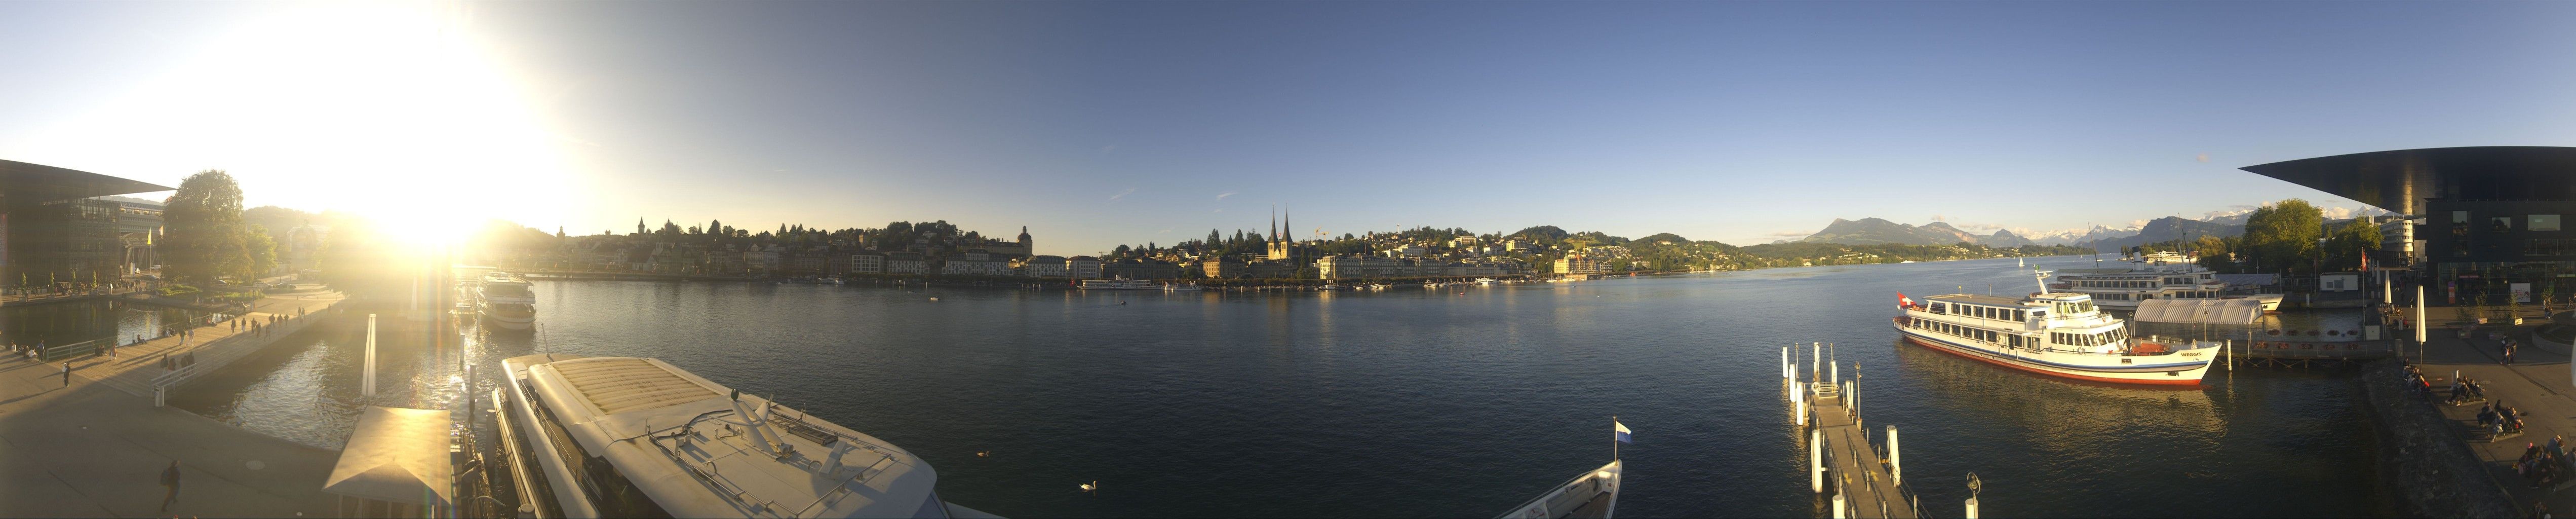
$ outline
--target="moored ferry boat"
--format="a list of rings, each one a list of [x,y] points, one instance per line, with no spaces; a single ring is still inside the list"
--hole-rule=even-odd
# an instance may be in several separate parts
[[[1162,289],[1168,292],[1193,291],[1202,291],[1204,287],[1191,283],[1170,283],[1162,285]]]
[[[2096,307],[2088,294],[2043,291],[2021,299],[1983,295],[1957,294],[1927,297],[1919,303],[1899,294],[1904,315],[1893,318],[1894,327],[1909,341],[1930,348],[1997,365],[2063,378],[2115,383],[2197,385],[2223,349],[2216,343],[2202,342],[2177,347],[2129,337],[2125,323]]]
[[[1152,282],[1144,280],[1112,279],[1087,279],[1081,281],[1077,287],[1084,290],[1158,290],[1164,287]]]
[[[492,272],[484,275],[476,291],[483,320],[500,328],[512,330],[529,330],[533,325],[536,300],[533,295],[530,282],[518,275],[502,272]]]
[[[504,360],[508,381],[499,412],[504,446],[529,518],[649,517],[992,517],[985,513],[939,500],[936,472],[920,458],[885,441],[715,383],[656,359],[538,354]]]
[[[2229,284],[2215,278],[2215,274],[2175,252],[2155,252],[2132,259],[2129,267],[2098,269],[2064,269],[2059,282],[2050,289],[2087,295],[2100,307],[2123,310],[2135,309],[2140,301],[2151,299],[2211,299],[2224,297]],[[2276,300],[2267,305],[2267,310],[2276,309],[2278,305]]]

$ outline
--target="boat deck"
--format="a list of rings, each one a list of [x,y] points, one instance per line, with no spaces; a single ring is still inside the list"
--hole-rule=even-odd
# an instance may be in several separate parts
[[[1827,457],[1827,494],[1820,495],[1820,499],[1829,500],[1833,492],[1841,492],[1846,504],[1845,518],[1893,518],[1910,519],[1916,517],[1914,505],[1891,473],[1890,468],[1872,443],[1862,421],[1840,396],[1829,391],[1824,393],[1808,392],[1815,414],[1813,426],[1821,430]]]

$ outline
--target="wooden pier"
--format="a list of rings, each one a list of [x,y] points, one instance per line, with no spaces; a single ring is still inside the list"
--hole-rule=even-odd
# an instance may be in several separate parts
[[[1784,390],[1793,403],[1793,419],[1807,440],[1811,490],[1824,500],[1827,518],[1920,518],[1920,504],[1903,484],[1899,432],[1895,425],[1885,427],[1884,443],[1874,443],[1861,415],[1858,376],[1846,381],[1839,376],[1839,367],[1826,362],[1816,362],[1822,369],[1809,369],[1809,381],[1797,381],[1798,364],[1784,351]]]

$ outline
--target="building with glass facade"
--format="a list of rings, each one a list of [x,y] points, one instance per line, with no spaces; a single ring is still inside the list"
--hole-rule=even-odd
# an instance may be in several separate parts
[[[2247,171],[2305,186],[2415,218],[2412,226],[2401,220],[2383,226],[2383,248],[2372,258],[2377,264],[2409,266],[2429,283],[2437,300],[2500,295],[2515,289],[2537,290],[2555,285],[2561,295],[2576,287],[2576,235],[2566,227],[2566,218],[2576,215],[2576,147],[2494,146],[2381,151],[2279,162],[2241,168]]]
[[[171,190],[175,188],[69,169],[0,159],[0,286],[33,287],[116,280],[124,274],[128,250],[119,233],[118,218],[122,205],[94,197]]]

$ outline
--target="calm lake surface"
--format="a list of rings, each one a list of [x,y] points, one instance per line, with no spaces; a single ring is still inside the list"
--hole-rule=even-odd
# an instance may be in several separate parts
[[[1958,517],[1967,472],[1983,478],[1983,513],[1993,516],[2365,516],[2391,513],[2374,482],[2373,444],[2348,373],[2251,370],[2212,373],[2213,384],[2194,390],[2125,389],[2045,380],[1900,343],[1889,326],[1897,291],[1919,296],[1957,291],[2027,294],[2033,281],[2008,259],[1796,269],[1430,290],[1411,285],[1380,292],[1261,294],[920,289],[726,283],[538,282],[540,330],[512,333],[468,329],[461,342],[427,348],[429,332],[385,339],[384,393],[356,397],[362,326],[315,332],[192,387],[176,406],[308,444],[337,447],[361,405],[456,406],[465,391],[488,392],[500,358],[537,352],[654,357],[901,445],[934,465],[944,499],[1006,516],[1492,516],[1610,458],[1612,414],[1635,430],[1620,516],[1822,516],[1825,504],[1807,491],[1803,439],[1790,423],[1777,369],[1782,345],[1830,342],[1847,378],[1861,376],[1861,406],[1871,428],[1901,427],[1907,477],[1932,516]],[[2052,258],[2049,267],[2090,266],[2091,260]],[[1075,484],[1097,480],[1100,494],[1077,493]]]

